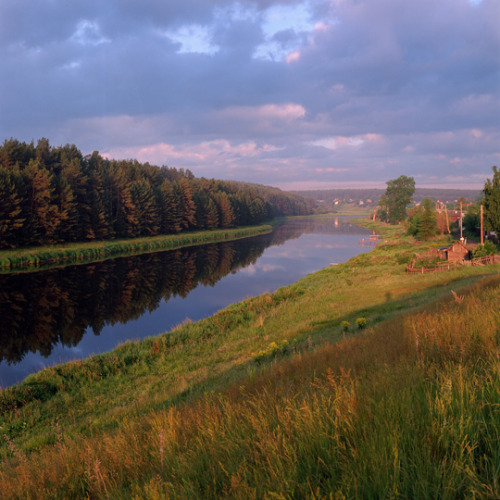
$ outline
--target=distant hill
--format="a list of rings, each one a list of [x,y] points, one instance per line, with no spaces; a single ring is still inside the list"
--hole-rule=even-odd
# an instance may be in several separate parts
[[[382,194],[385,194],[385,189],[328,189],[326,190],[314,190],[294,191],[294,193],[319,201],[321,200],[327,204],[331,204],[334,200],[342,203],[358,203],[362,201],[366,204],[376,205]],[[413,197],[415,202],[420,202],[423,198],[428,197],[437,201],[438,200],[445,202],[452,202],[458,200],[461,196],[470,201],[474,201],[481,196],[481,190],[473,189],[465,189],[417,188]]]

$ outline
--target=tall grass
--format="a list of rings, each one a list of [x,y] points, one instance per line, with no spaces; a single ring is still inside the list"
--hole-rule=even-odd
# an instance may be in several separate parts
[[[272,230],[271,225],[259,226],[240,227],[231,229],[190,232],[144,238],[125,239],[106,241],[101,241],[55,245],[48,247],[37,247],[22,249],[0,251],[0,270],[7,271],[32,269],[64,264],[87,263],[108,258],[175,249],[187,246],[199,245],[213,242],[226,241],[264,234]]]
[[[103,498],[368,498],[499,498],[500,439],[500,278],[494,277],[415,313],[383,322],[356,337],[272,363],[265,371],[220,393],[211,393],[194,401],[124,420],[117,429],[99,436],[70,436],[60,427],[54,444],[39,454],[27,455],[9,441],[9,453],[0,473],[0,490],[5,498],[59,498],[80,497]]]
[[[295,285],[236,304],[203,321],[183,325],[167,334],[138,343],[127,343],[109,354],[50,368],[32,376],[18,386],[0,392],[0,490],[2,498],[311,498],[396,497],[413,498],[498,497],[500,400],[499,367],[500,323],[500,281],[497,268],[467,268],[431,275],[411,276],[399,262],[401,254],[412,250],[413,241],[401,236],[345,263],[308,276]],[[498,273],[465,291],[463,285],[477,282],[480,273]],[[367,328],[355,329],[357,318],[366,319]]]

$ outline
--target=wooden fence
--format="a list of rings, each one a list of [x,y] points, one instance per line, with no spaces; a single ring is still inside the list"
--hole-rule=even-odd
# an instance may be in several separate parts
[[[477,266],[478,265],[486,265],[495,264],[496,258],[495,260],[495,255],[485,255],[487,256],[478,257],[468,261],[463,262],[467,265]]]
[[[443,271],[451,270],[463,265],[473,266],[486,265],[494,264],[496,260],[494,255],[489,255],[480,257],[469,260],[451,262],[447,261],[446,262],[438,263],[432,267],[415,267],[415,258],[407,268],[407,273],[415,273],[422,274]]]
[[[363,238],[359,240],[359,244],[363,246],[367,245],[368,246],[372,246],[370,245],[376,246],[378,243],[383,237],[382,235],[372,234],[374,235],[369,235],[369,238]]]
[[[414,267],[414,265],[412,262],[407,268],[407,273],[417,273],[421,274],[437,272],[442,271],[447,271],[458,267],[462,265],[462,263],[457,261],[455,262],[450,262],[440,263],[433,267]]]

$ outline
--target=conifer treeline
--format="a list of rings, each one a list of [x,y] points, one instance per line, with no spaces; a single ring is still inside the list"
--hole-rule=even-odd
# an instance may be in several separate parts
[[[47,139],[42,138],[36,144],[21,142],[15,139],[6,140],[0,147],[0,249],[65,242],[148,236],[174,233],[184,230],[199,230],[258,224],[279,215],[300,215],[312,213],[312,203],[297,195],[264,186],[231,181],[197,178],[188,170],[154,166],[134,160],[117,161],[105,159],[96,152],[84,157],[75,145],[52,147]]]

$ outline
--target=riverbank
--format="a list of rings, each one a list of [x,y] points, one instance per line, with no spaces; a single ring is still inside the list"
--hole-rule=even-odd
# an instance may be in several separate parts
[[[452,497],[475,493],[496,496],[498,486],[492,478],[500,460],[494,439],[498,434],[498,362],[494,357],[498,320],[499,266],[455,269],[449,272],[415,276],[405,273],[406,261],[415,250],[415,243],[398,227],[366,222],[378,233],[386,236],[375,250],[305,277],[297,283],[232,306],[200,322],[181,325],[172,332],[137,343],[129,342],[105,355],[50,368],[27,378],[23,384],[0,392],[0,488],[6,498],[32,495],[50,498],[81,497],[160,498],[173,496],[253,498],[273,493],[279,496],[318,497],[334,491],[347,497],[385,496],[434,497],[444,490]]]
[[[350,205],[343,205],[335,209],[334,215],[341,215],[359,217],[369,217],[372,212],[373,212],[373,208],[360,206]]]
[[[188,246],[193,246],[224,241],[229,241],[269,233],[272,229],[272,225],[261,225],[232,228],[221,230],[217,230],[190,232],[144,238],[124,239],[104,241],[96,241],[76,243],[0,251],[0,272],[30,271],[69,264],[85,264],[106,259],[176,249]]]

